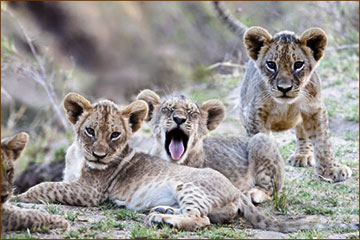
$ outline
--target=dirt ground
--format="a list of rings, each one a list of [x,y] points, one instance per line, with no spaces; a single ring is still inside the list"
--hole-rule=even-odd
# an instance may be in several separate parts
[[[333,145],[333,150],[338,161],[349,166],[353,172],[352,177],[345,182],[337,183],[330,183],[318,180],[315,176],[312,168],[298,168],[286,165],[286,179],[281,200],[268,202],[258,206],[261,210],[284,220],[295,218],[302,218],[323,223],[329,226],[329,229],[316,229],[286,234],[257,230],[240,220],[232,224],[214,225],[196,232],[179,231],[165,226],[161,228],[144,225],[146,215],[139,213],[117,208],[110,203],[105,203],[97,207],[86,208],[48,204],[33,204],[13,203],[26,208],[36,208],[50,213],[64,215],[71,223],[71,227],[66,230],[49,230],[45,229],[40,233],[35,233],[30,230],[26,231],[9,232],[1,236],[5,238],[333,238],[338,239],[359,238],[358,224],[359,220],[359,107],[358,54],[348,53],[331,53],[322,63],[319,70],[323,80],[323,98],[328,109],[330,120],[331,141]],[[185,95],[200,101],[216,97],[224,100],[228,108],[226,120],[211,134],[244,134],[243,128],[238,121],[238,97],[239,91],[238,84],[243,74],[226,76],[214,75],[214,84],[199,90],[184,90]],[[273,134],[279,146],[285,161],[295,149],[295,136],[293,131]],[[134,138],[132,143],[138,149],[146,151],[151,134],[146,124],[143,128]],[[332,67],[341,62],[341,67]]]

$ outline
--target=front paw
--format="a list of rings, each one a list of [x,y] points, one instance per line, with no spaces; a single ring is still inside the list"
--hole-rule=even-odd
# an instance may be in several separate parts
[[[171,215],[178,214],[178,211],[180,210],[167,206],[159,206],[152,208],[150,211],[150,213],[155,213],[166,214]]]
[[[250,195],[250,200],[255,204],[259,204],[272,199],[272,198],[263,191],[257,188],[252,188],[248,193],[249,197]]]
[[[62,217],[60,216],[52,215],[54,216],[51,216],[50,224],[52,228],[63,228],[67,229],[69,226],[69,222]]]
[[[173,223],[169,222],[167,216],[172,216],[170,215],[163,214],[153,211],[155,212],[151,212],[147,217],[147,221],[146,221],[148,225],[158,225],[156,226],[169,225],[170,227],[174,227]]]
[[[295,153],[289,157],[288,162],[289,160],[290,165],[297,167],[309,167],[314,165],[314,162],[313,153],[311,152],[307,153]]]
[[[350,178],[352,174],[352,170],[348,167],[344,165],[335,163],[337,164],[327,165],[323,165],[316,167],[316,175],[322,180],[335,183],[335,182],[339,182],[344,181],[349,178]]]

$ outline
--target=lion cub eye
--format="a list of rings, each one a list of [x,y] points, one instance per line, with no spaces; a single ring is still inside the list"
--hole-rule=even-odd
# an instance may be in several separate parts
[[[168,114],[167,113],[174,111],[172,110],[174,109],[169,109],[168,107],[164,107],[161,109],[162,113]]]
[[[199,115],[199,113],[197,112],[192,112],[191,115],[192,118],[196,119]]]
[[[94,129],[90,128],[85,128],[86,132],[86,134],[90,136],[90,137],[94,137],[95,136],[95,132]]]
[[[302,70],[304,66],[304,62],[302,61],[296,61],[293,66],[294,70],[294,71],[298,71]]]
[[[111,140],[117,140],[120,136],[120,132],[113,132],[110,137]]]
[[[13,173],[13,169],[8,169],[6,172],[7,179],[8,178],[10,178],[12,173]]]
[[[276,72],[276,67],[277,69],[276,63],[272,61],[267,61],[266,64],[267,69],[271,71],[272,72]]]

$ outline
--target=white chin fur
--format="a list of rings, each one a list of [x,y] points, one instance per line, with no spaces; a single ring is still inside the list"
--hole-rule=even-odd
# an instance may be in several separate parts
[[[275,101],[276,102],[282,104],[290,104],[294,103],[297,99],[298,98],[275,98],[277,97],[273,98]]]
[[[88,166],[89,167],[93,169],[102,170],[103,170],[107,169],[108,165],[104,164],[101,164],[92,162],[86,161],[86,163]]]

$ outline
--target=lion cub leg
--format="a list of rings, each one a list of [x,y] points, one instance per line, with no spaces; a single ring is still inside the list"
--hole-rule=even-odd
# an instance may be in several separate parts
[[[208,195],[198,187],[195,186],[191,183],[187,183],[178,185],[176,194],[180,207],[181,208],[177,209],[165,206],[158,206],[152,209],[148,217],[148,222],[155,224],[166,224],[176,228],[188,231],[193,231],[200,228],[210,225],[210,221],[207,216],[211,205],[206,197]]]
[[[85,186],[77,182],[66,183],[64,182],[44,182],[39,184],[32,187],[24,193],[18,195],[13,197],[13,199],[16,199],[20,202],[36,203],[40,203],[43,201],[47,201],[53,203],[60,203],[68,205],[81,206],[96,206],[100,203],[105,200],[104,196],[94,188],[87,186]]]
[[[2,231],[7,231],[24,229],[31,228],[36,228],[38,229],[47,226],[50,228],[66,228],[70,225],[67,220],[60,216],[47,214],[42,212],[38,210],[26,209],[22,209],[8,204],[4,204],[1,209],[1,221]]]
[[[292,166],[303,167],[314,166],[313,149],[311,143],[304,129],[303,124],[304,123],[301,123],[296,126],[296,134],[297,140],[295,153],[289,157],[289,162]]]
[[[304,129],[312,143],[314,147],[315,167],[315,174],[322,180],[333,182],[338,182],[343,181],[351,177],[352,171],[349,167],[339,163],[337,161],[335,158],[331,148],[330,135],[329,131],[328,120],[326,107],[323,104],[320,110],[312,114],[308,114],[302,113],[303,123]]]
[[[251,139],[248,146],[249,170],[248,176],[253,184],[253,188],[252,188],[246,193],[254,203],[260,203],[272,199],[275,190],[280,192],[284,182],[284,162],[276,145],[275,141],[273,141],[269,135],[263,133],[259,133],[254,136]]]

